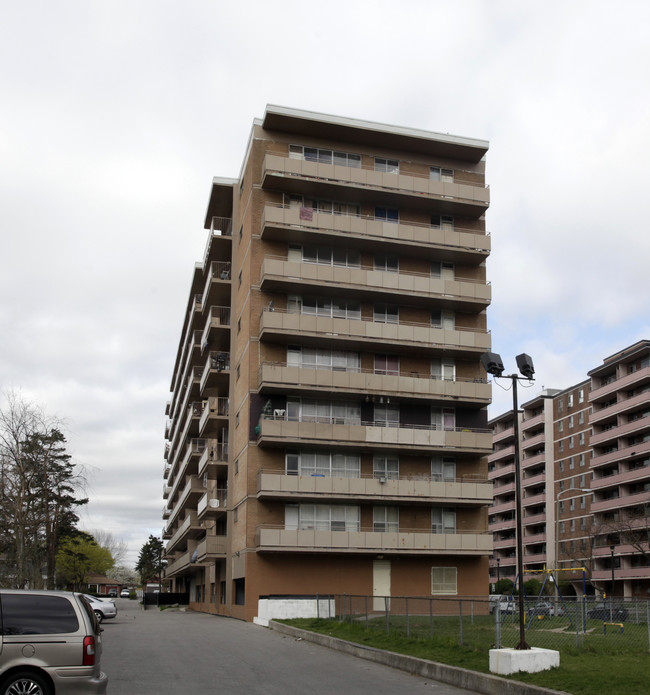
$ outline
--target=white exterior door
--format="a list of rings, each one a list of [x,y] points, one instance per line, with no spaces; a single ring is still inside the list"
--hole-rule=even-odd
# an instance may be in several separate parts
[[[390,596],[391,592],[391,568],[390,561],[384,560],[375,560],[373,563],[373,597],[373,610],[380,611],[384,611],[386,606],[384,596]]]

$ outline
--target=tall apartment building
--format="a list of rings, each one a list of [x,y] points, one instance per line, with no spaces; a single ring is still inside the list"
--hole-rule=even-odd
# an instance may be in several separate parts
[[[613,594],[617,596],[641,596],[647,599],[650,592],[650,341],[642,340],[606,358],[602,365],[588,372],[591,382],[590,395],[592,433],[591,437],[592,455],[591,462],[593,499],[591,509],[593,514],[594,558],[593,577],[611,592],[613,576]]]
[[[171,385],[165,456],[166,579],[173,590],[190,592],[193,608],[251,620],[257,614],[259,596],[332,594],[389,595],[485,595],[488,585],[488,559],[493,549],[486,518],[493,488],[487,481],[487,457],[492,445],[486,417],[491,392],[478,358],[491,347],[485,319],[491,291],[484,272],[491,241],[484,228],[489,195],[484,176],[485,141],[269,106],[262,120],[255,120],[239,179],[214,179],[205,218],[208,241],[203,261],[195,268]]]
[[[650,588],[650,341],[643,340],[605,359],[602,365],[588,372],[588,379],[562,391],[548,391],[522,406],[521,429],[524,564],[525,579],[536,576],[526,571],[548,568],[559,569],[558,579],[573,585],[579,594],[582,589],[583,567],[590,584],[588,589],[619,596],[647,598]],[[489,476],[495,487],[494,503],[489,512],[490,528],[494,534],[495,553],[490,563],[491,583],[500,578],[515,579],[514,442],[513,414],[511,410],[489,421],[494,433],[494,449],[489,458]]]

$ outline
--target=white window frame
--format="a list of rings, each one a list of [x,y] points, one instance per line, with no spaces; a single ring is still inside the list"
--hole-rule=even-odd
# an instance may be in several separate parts
[[[456,478],[456,458],[451,456],[445,456],[438,454],[434,454],[431,458],[431,480],[437,482],[455,482]]]
[[[446,358],[433,358],[431,361],[431,379],[439,379],[445,381],[456,381],[456,367],[454,359],[445,357]]]
[[[396,506],[381,505],[379,506],[373,506],[373,531],[378,532],[399,532],[399,508]]]
[[[398,174],[400,173],[400,165],[399,160],[389,159],[391,158],[374,157],[374,171],[383,173]]]
[[[373,478],[376,479],[395,480],[399,480],[399,457],[394,454],[375,454],[373,457]]]
[[[430,174],[429,178],[434,181],[451,182],[453,183],[454,179],[454,171],[453,169],[436,166],[430,166]]]
[[[451,330],[455,329],[455,312],[438,310],[431,310],[431,326],[435,328],[440,328],[446,330]]]
[[[431,508],[431,525],[432,533],[437,534],[456,534],[456,509],[449,507],[441,507],[435,506]]]
[[[431,578],[431,595],[458,595],[457,578],[457,567],[432,567]]]

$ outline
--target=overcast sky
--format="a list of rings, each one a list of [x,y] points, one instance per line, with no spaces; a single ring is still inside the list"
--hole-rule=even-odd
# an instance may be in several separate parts
[[[546,387],[565,388],[581,380],[607,356],[641,338],[649,338],[648,293],[650,238],[645,210],[650,188],[650,3],[640,1],[562,0],[345,0],[311,1],[131,0],[0,1],[0,213],[2,236],[0,259],[0,390],[15,389],[66,421],[70,454],[91,471],[90,502],[81,522],[85,529],[103,528],[129,544],[131,563],[150,533],[161,533],[165,408],[194,262],[202,258],[206,237],[203,222],[212,176],[237,177],[253,118],[262,116],[267,103],[489,140],[487,175],[492,192],[488,223],[494,249],[487,268],[494,295],[488,316],[495,350],[501,354],[508,370],[515,370],[514,355],[525,351],[534,357],[538,380],[522,401]],[[495,386],[492,416],[511,407],[510,394]]]

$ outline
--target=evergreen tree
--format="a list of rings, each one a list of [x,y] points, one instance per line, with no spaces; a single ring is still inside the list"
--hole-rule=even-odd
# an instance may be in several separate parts
[[[142,546],[138,560],[135,566],[136,570],[140,575],[142,585],[152,580],[159,581],[162,575],[163,563],[163,554],[164,550],[162,540],[150,534],[148,541]]]

